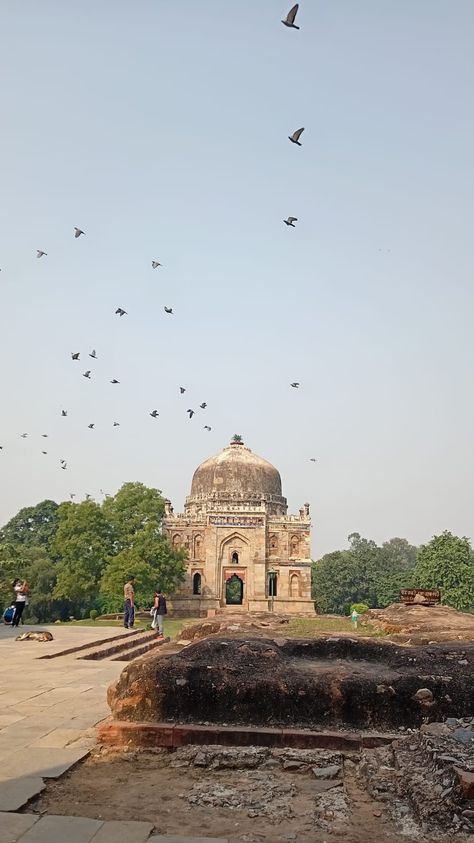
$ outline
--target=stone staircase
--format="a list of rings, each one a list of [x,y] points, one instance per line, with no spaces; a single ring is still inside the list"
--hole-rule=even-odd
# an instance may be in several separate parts
[[[143,655],[156,647],[169,642],[169,638],[158,639],[156,631],[152,630],[130,630],[120,634],[106,637],[93,643],[79,645],[50,653],[39,657],[50,659],[77,654],[77,660],[91,660],[98,661],[107,659],[126,662]]]

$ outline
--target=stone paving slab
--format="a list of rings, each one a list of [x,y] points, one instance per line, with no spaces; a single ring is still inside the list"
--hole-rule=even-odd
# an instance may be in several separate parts
[[[149,840],[149,836],[153,829],[153,824],[147,822],[127,821],[107,821],[99,830],[92,839],[92,843],[123,843],[145,843]]]
[[[70,729],[64,728],[53,729],[53,730],[31,743],[31,747],[64,748],[66,747],[71,743],[77,740],[83,736],[83,730]]]
[[[28,777],[11,779],[0,782],[0,811],[17,811],[21,808],[31,799],[42,791],[45,786],[42,778],[37,776],[35,777]],[[0,842],[1,840],[2,830],[0,825]]]
[[[57,778],[65,772],[73,765],[88,755],[88,749],[78,748],[55,749],[53,753],[50,748],[28,747],[10,755],[3,759],[0,768],[0,781],[13,778],[19,779],[24,777],[39,776],[43,778]]]
[[[20,839],[38,820],[38,815],[32,814],[4,813],[0,813],[0,839],[1,843],[17,843]]]
[[[22,836],[18,838],[18,843],[90,843],[96,833],[102,826],[104,822],[87,818],[49,815],[43,817]]]

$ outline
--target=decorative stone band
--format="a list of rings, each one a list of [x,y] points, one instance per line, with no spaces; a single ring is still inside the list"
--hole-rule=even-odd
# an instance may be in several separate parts
[[[209,525],[218,526],[227,526],[250,527],[259,527],[264,526],[264,518],[257,516],[214,516],[210,515],[208,521]]]

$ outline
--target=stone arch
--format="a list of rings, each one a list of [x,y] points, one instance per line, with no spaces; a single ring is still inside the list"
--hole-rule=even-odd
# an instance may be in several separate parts
[[[269,538],[269,549],[270,555],[278,555],[278,536],[275,534],[271,534]]]
[[[242,564],[242,557],[248,552],[249,542],[247,538],[237,531],[227,536],[221,541],[219,551],[219,559],[227,564],[232,565],[232,555],[236,552],[239,557],[239,563]]]
[[[299,536],[293,534],[290,539],[290,557],[299,557],[300,541]]]
[[[244,583],[242,579],[235,574],[234,574],[226,580],[225,587],[225,601],[227,605],[242,605],[243,601],[244,587]]]
[[[193,595],[201,595],[202,583],[202,577],[200,573],[199,572],[195,572],[192,579],[193,589]]]
[[[202,553],[203,539],[201,534],[197,534],[194,539],[194,558],[200,560],[202,559]]]
[[[289,588],[291,598],[300,598],[300,578],[299,574],[294,572],[294,573],[290,574],[290,590]]]
[[[178,549],[181,545],[181,535],[177,533],[175,533],[172,538],[172,543],[174,548]]]

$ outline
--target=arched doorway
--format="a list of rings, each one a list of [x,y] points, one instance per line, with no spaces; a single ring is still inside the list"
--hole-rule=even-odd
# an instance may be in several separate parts
[[[200,573],[196,572],[193,577],[193,595],[201,595],[201,585],[202,581]]]
[[[242,579],[235,574],[226,581],[226,588],[225,592],[226,602],[227,605],[242,605],[243,601],[243,593],[244,585]]]
[[[300,580],[298,574],[294,573],[290,575],[290,598],[300,598]]]
[[[237,552],[236,551],[232,553],[232,555],[231,559],[232,565],[238,565],[239,563],[239,556]]]

